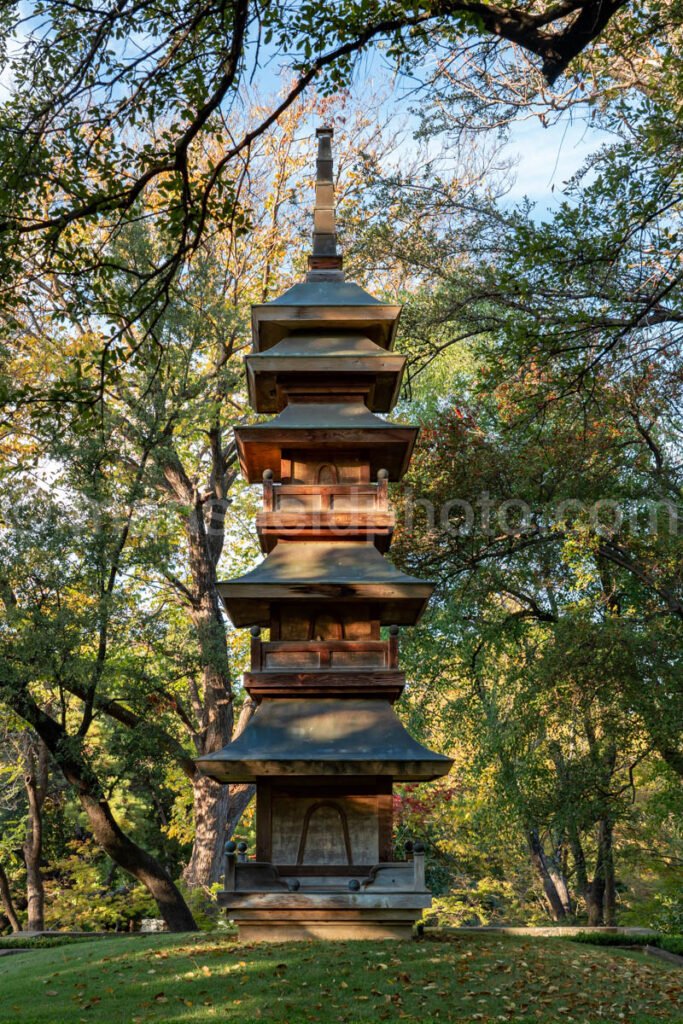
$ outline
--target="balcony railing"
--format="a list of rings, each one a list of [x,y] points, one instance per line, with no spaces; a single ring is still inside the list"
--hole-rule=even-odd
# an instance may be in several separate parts
[[[396,631],[386,640],[319,640],[261,641],[260,636],[251,634],[251,672],[264,672],[276,670],[307,671],[329,670],[337,672],[347,670],[351,672],[360,669],[383,669],[390,670],[398,668],[398,636]]]
[[[381,479],[375,484],[288,484],[276,483],[271,479],[264,479],[263,490],[263,512],[300,513],[321,513],[359,511],[381,511],[385,512],[389,510],[387,479]]]

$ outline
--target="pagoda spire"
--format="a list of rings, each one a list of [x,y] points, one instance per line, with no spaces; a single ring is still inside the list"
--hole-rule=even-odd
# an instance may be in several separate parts
[[[332,148],[333,129],[329,127],[317,128],[318,150],[316,164],[316,194],[314,211],[313,250],[308,259],[308,269],[307,280],[343,280],[342,257],[337,250],[336,222]]]

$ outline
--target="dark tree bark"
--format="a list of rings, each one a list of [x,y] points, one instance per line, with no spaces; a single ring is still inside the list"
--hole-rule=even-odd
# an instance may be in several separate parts
[[[612,926],[616,924],[616,894],[613,852],[613,826],[606,817],[597,824],[597,851],[595,868],[592,880],[589,879],[587,865],[584,850],[576,829],[570,830],[569,839],[575,868],[577,888],[585,902],[589,927],[607,925]]]
[[[48,749],[41,739],[35,739],[29,735],[25,741],[25,774],[24,781],[28,803],[28,814],[27,833],[23,848],[27,877],[26,885],[27,891],[28,917],[27,927],[29,931],[44,931],[44,888],[41,867],[43,840],[43,807],[47,793],[48,775]]]
[[[598,842],[600,853],[600,861],[603,880],[603,918],[605,926],[614,926],[616,922],[616,893],[613,848],[613,830],[611,821],[604,819],[598,824]]]
[[[656,737],[653,737],[658,752],[667,765],[683,779],[683,752],[666,743],[657,743]]]
[[[0,899],[6,916],[14,933],[18,933],[22,931],[21,924],[15,910],[11,894],[8,877],[2,864],[0,864]]]
[[[598,927],[604,925],[604,903],[605,883],[601,868],[600,857],[599,853],[596,865],[596,871],[592,881],[586,886],[585,899],[588,917],[588,927]]]

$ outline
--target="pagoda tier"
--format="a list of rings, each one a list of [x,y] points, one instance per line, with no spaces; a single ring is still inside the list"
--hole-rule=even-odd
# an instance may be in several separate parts
[[[406,357],[386,351],[361,332],[341,331],[333,334],[301,331],[284,338],[266,352],[249,354],[246,359],[250,404],[258,412],[274,413],[282,411],[288,402],[308,397],[312,400],[321,395],[329,398],[331,392],[355,397],[374,412],[389,412],[397,400]]]
[[[244,576],[219,584],[219,591],[229,616],[235,626],[270,625],[274,609],[283,605],[290,608],[317,600],[319,609],[329,614],[328,605],[333,605],[335,613],[350,605],[362,605],[373,621],[383,624],[414,625],[419,619],[433,590],[433,585],[401,572],[383,557],[374,545],[349,540],[302,543],[282,540],[262,562]]]
[[[249,483],[261,482],[264,472],[270,470],[278,481],[284,479],[290,482],[321,482],[312,475],[328,466],[336,482],[361,482],[376,478],[379,469],[386,469],[392,481],[400,480],[407,469],[418,431],[418,427],[391,423],[375,415],[360,401],[290,403],[273,420],[235,429],[241,471]]]
[[[256,525],[262,550],[268,552],[272,550],[279,540],[321,541],[334,537],[374,543],[379,551],[386,551],[390,545],[395,523],[395,514],[388,505],[388,471],[379,470],[377,483],[358,482],[353,484],[287,483],[273,483],[272,472],[266,471],[264,479],[262,511],[257,514]]]
[[[281,296],[269,303],[252,306],[252,327],[254,352],[265,352],[285,337],[301,330],[323,330],[327,332],[358,331],[384,349],[390,349],[394,341],[401,309],[399,305],[381,303],[356,284],[338,279],[330,279],[322,270],[319,278],[294,285]]]
[[[220,782],[251,782],[260,777],[279,776],[389,776],[396,781],[429,781],[448,773],[452,762],[447,758],[428,750],[411,737],[386,700],[354,698],[343,699],[325,698],[307,700],[305,704],[288,699],[264,699],[243,734],[221,751],[204,756],[196,762],[203,772]]]
[[[413,740],[392,707],[406,685],[398,661],[398,627],[417,623],[432,592],[432,584],[401,572],[383,555],[390,547],[395,518],[388,501],[388,482],[400,480],[408,467],[418,428],[388,421],[374,413],[391,411],[398,396],[405,358],[391,352],[400,306],[379,302],[358,286],[345,281],[336,241],[330,129],[320,129],[313,244],[306,280],[272,302],[252,307],[253,351],[246,359],[250,401],[257,412],[277,414],[270,420],[235,429],[240,466],[248,483],[263,482],[263,507],[256,520],[264,559],[248,573],[217,585],[232,624],[251,628],[251,664],[242,681],[258,707],[243,732],[223,749],[197,759],[198,769],[221,784],[256,784],[256,858],[227,844],[225,889],[218,897],[244,939],[409,937],[413,922],[431,902],[424,881],[424,857],[416,845],[410,860],[395,862],[392,834],[393,784],[403,782],[428,782],[448,773],[452,761]]]

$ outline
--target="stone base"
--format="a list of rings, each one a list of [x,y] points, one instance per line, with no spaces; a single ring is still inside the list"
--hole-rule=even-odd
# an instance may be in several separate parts
[[[314,940],[408,940],[412,938],[414,924],[421,917],[423,910],[432,903],[428,893],[384,893],[380,894],[328,892],[289,893],[261,892],[242,893],[222,892],[218,897],[228,916],[237,925],[240,940],[245,942],[266,941],[272,942]]]

